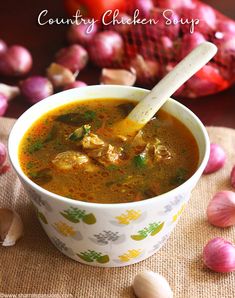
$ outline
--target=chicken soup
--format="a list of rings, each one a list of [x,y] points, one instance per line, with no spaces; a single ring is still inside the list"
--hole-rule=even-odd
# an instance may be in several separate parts
[[[190,178],[197,169],[199,156],[198,147],[194,137],[184,124],[163,110],[160,110],[134,137],[127,137],[123,134],[114,135],[112,128],[114,124],[126,117],[136,104],[128,100],[96,99],[92,100],[73,102],[50,111],[37,120],[24,135],[19,148],[19,160],[24,173],[34,182],[45,189],[56,194],[76,200],[99,203],[121,203],[139,201],[154,197],[169,191],[180,185]]]

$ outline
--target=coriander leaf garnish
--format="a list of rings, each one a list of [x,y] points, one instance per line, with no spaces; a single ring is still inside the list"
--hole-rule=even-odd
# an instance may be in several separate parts
[[[89,134],[91,129],[91,127],[88,123],[87,125],[83,125],[82,127],[77,128],[74,132],[70,134],[68,138],[70,139],[68,140],[74,141],[78,141],[82,140],[84,136]]]

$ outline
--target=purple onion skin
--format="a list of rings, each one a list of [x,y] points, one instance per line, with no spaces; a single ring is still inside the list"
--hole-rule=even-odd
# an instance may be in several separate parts
[[[0,65],[0,74],[6,76],[19,77],[24,75],[28,73],[30,70],[32,66],[32,57],[29,51],[25,48],[19,45],[13,45],[1,54]]]
[[[127,6],[128,8],[128,12],[132,17],[136,9],[140,10],[139,11],[139,17],[145,18],[149,17],[151,11],[154,7],[153,1],[151,0],[132,0],[131,2],[130,0]]]
[[[217,227],[225,228],[228,227],[235,225],[235,192],[226,190],[224,190],[216,193],[208,204],[206,212],[208,221],[211,224]]]
[[[157,6],[161,8],[170,8],[174,10],[178,10],[182,11],[182,9],[186,7],[189,8],[194,8],[195,5],[194,0],[158,0],[157,2]]]
[[[123,56],[124,48],[124,43],[122,38],[120,34],[114,31],[108,31],[98,32],[92,41],[89,45],[89,54],[91,59],[93,63],[100,67],[109,67],[116,63],[118,63],[122,60]]]
[[[5,113],[8,107],[8,102],[7,97],[3,94],[0,93],[0,116],[3,116]]]
[[[70,46],[69,47],[60,49],[57,53],[55,59],[56,63],[57,63],[69,69],[74,73],[83,69],[87,64],[89,58],[86,49],[79,45],[75,44],[74,44]]]
[[[181,10],[181,15],[184,19],[193,20],[199,19],[199,23],[195,25],[194,29],[195,31],[200,32],[207,35],[207,34],[211,34],[216,28],[216,24],[217,20],[215,12],[213,8],[208,5],[205,4],[195,0],[192,6],[186,7],[186,6],[182,9]]]
[[[47,97],[53,94],[53,87],[51,83],[47,78],[39,76],[32,76],[21,82],[20,87],[21,93],[22,91],[23,97],[24,95],[29,103],[34,104]]]
[[[231,272],[235,270],[235,249],[234,245],[230,242],[225,240],[225,239],[218,237],[216,237],[208,242],[203,251],[203,261],[206,266],[210,269],[214,271],[222,273],[226,273]]]
[[[224,166],[226,159],[226,155],[223,149],[217,144],[215,144],[211,143],[210,148],[210,154],[208,162],[203,174],[209,174],[215,172]]]
[[[120,24],[110,25],[112,26],[110,30],[113,30],[121,34],[126,34],[131,31],[131,26],[127,24],[125,24],[126,21],[131,19],[131,16],[125,13],[119,13],[117,17],[118,22],[119,21],[123,21],[122,22],[124,21],[124,24]]]
[[[6,146],[2,143],[0,141],[0,167],[5,163],[7,155],[7,151]]]
[[[69,43],[74,44],[75,43],[85,46],[90,42],[91,42],[98,30],[98,26],[94,22],[94,26],[91,32],[87,33],[87,31],[90,25],[88,24],[80,23],[82,24],[78,25],[75,24],[71,26],[70,27],[67,34],[67,38],[69,42]]]
[[[0,54],[6,52],[7,48],[7,44],[1,39],[0,40]]]
[[[231,171],[230,177],[231,185],[234,189],[235,187],[235,165],[234,165]]]
[[[181,59],[182,59],[188,54],[196,47],[202,43],[206,41],[206,40],[203,35],[199,32],[196,32],[193,34],[188,33],[183,36],[181,43]]]
[[[81,81],[76,81],[74,82],[69,84],[64,87],[64,90],[66,90],[74,88],[83,87],[87,86],[87,84],[85,82]]]

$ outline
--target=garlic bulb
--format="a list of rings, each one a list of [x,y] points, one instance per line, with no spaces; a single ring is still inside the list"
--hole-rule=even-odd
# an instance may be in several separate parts
[[[235,225],[235,192],[229,191],[221,191],[216,194],[212,199],[209,204],[207,208],[207,213],[208,221],[213,225],[220,227],[228,227],[234,225]]]
[[[103,68],[100,80],[102,84],[107,84],[122,85],[133,86],[136,80],[136,74],[134,69],[130,69],[132,70],[130,71],[123,69],[113,69]]]
[[[76,74],[74,75],[71,71],[71,70],[61,65],[54,63],[52,63],[47,69],[47,76],[52,83],[55,88],[63,87],[74,82],[75,80]]]
[[[135,293],[138,298],[171,298],[173,297],[173,293],[166,279],[161,275],[152,271],[144,271],[142,272],[137,274],[134,279],[133,284],[132,286]]]
[[[10,209],[4,208],[0,208],[0,239],[2,242],[2,246],[13,246],[18,239],[23,235],[23,224],[21,219],[19,215],[14,211]]]
[[[214,271],[224,273],[231,272],[235,270],[235,246],[230,242],[222,238],[218,237],[209,241],[205,247],[204,246],[203,255],[203,261],[206,266],[210,269]]]
[[[6,84],[0,83],[0,93],[6,96],[6,97],[8,101],[14,98],[20,94],[20,90],[19,87],[15,86],[11,86]]]

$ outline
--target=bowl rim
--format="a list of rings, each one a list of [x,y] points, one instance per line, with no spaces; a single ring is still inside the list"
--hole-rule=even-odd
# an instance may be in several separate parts
[[[60,95],[65,95],[68,93],[75,94],[75,93],[85,89],[93,89],[120,88],[128,90],[144,92],[150,92],[150,90],[138,87],[118,85],[92,85],[83,87],[75,88],[56,93],[46,98],[35,104],[25,111],[15,122],[10,132],[8,140],[8,152],[10,161],[17,175],[31,187],[41,194],[46,196],[55,201],[56,200],[67,204],[78,205],[79,207],[98,208],[112,208],[116,209],[124,207],[126,208],[130,208],[147,205],[157,200],[166,199],[170,196],[174,197],[180,194],[185,194],[185,190],[188,190],[188,185],[192,184],[197,176],[202,174],[203,171],[209,158],[209,147],[210,141],[205,127],[197,116],[187,107],[170,97],[168,101],[173,102],[177,106],[187,112],[191,119],[196,122],[201,131],[201,132],[205,146],[205,151],[200,164],[192,176],[182,184],[171,190],[162,194],[142,201],[121,203],[95,203],[76,200],[59,195],[49,191],[38,185],[28,178],[21,168],[19,163],[19,159],[17,159],[18,163],[16,166],[12,157],[15,151],[18,153],[19,144],[28,128],[24,132],[17,144],[16,149],[11,148],[14,143],[13,137],[15,130],[20,124],[22,119],[34,109],[38,109],[47,102]],[[31,124],[35,123],[45,112],[40,112],[37,117]],[[59,107],[67,104],[63,102],[61,104],[48,110],[47,112]],[[69,102],[73,102],[80,101],[80,99],[74,99],[68,98]],[[101,97],[94,97],[94,99],[101,99]]]

